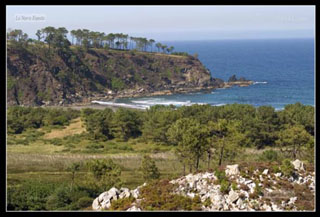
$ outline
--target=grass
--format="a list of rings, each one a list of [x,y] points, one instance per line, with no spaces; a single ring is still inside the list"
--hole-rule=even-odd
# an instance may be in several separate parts
[[[61,130],[62,129],[55,129],[50,132],[45,134],[43,138],[48,139],[59,138],[63,138],[63,137],[75,135],[80,134],[86,132],[86,131],[83,125],[85,125],[84,124],[80,117],[73,120],[72,121],[69,126]]]

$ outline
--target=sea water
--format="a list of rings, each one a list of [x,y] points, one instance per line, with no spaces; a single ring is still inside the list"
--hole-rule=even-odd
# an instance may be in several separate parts
[[[170,41],[162,43],[175,47],[175,51],[193,54],[197,53],[200,60],[210,71],[213,77],[220,78],[227,81],[229,77],[235,74],[237,78],[242,77],[254,81],[254,84],[247,87],[235,87],[223,89],[216,89],[208,93],[202,92],[183,94],[178,94],[167,96],[161,96],[117,99],[114,103],[119,103],[128,105],[139,108],[148,108],[154,104],[167,105],[171,104],[178,106],[197,104],[208,104],[216,106],[233,103],[250,104],[254,106],[268,105],[273,106],[276,110],[283,109],[285,105],[300,102],[306,105],[314,105],[314,87],[315,71],[314,66],[315,62],[314,49],[314,39],[271,39],[267,40],[226,40],[204,41]]]

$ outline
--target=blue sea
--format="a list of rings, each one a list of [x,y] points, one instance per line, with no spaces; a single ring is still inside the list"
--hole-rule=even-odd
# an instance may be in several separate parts
[[[200,60],[210,71],[213,77],[220,78],[226,81],[234,74],[239,78],[241,76],[254,81],[254,85],[246,87],[235,87],[224,89],[216,89],[209,93],[202,92],[186,94],[180,94],[164,96],[119,99],[115,102],[130,106],[144,108],[157,104],[167,105],[172,104],[177,106],[197,104],[208,104],[216,106],[234,103],[250,104],[256,106],[268,105],[272,106],[277,110],[283,109],[285,105],[300,102],[306,105],[314,105],[314,97],[315,91],[314,86],[315,72],[314,39],[270,39],[268,40],[226,40],[204,41],[174,41],[162,42],[170,46],[174,46],[176,51],[187,52],[191,54],[197,53]]]

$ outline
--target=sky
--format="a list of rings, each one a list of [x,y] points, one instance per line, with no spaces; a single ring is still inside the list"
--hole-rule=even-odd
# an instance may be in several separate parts
[[[315,6],[7,6],[6,11],[6,29],[21,29],[28,34],[30,38],[35,38],[36,31],[47,26],[64,27],[69,30],[78,29],[86,29],[108,33],[123,33],[131,36],[152,38],[158,41],[205,40],[242,39],[295,38],[314,38],[315,32]]]

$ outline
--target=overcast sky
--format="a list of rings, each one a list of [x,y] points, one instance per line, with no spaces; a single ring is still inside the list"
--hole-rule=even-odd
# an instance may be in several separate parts
[[[31,37],[35,37],[35,31],[47,26],[62,27],[66,27],[69,31],[73,29],[88,29],[94,31],[101,31],[107,33],[113,32],[114,33],[119,32],[128,34],[132,36],[152,38],[157,41],[180,40],[203,40],[226,39],[254,39],[277,38],[310,38],[314,37],[315,27],[315,6],[7,6],[7,24],[6,28],[17,29],[21,29]],[[22,17],[33,17],[34,15],[40,20],[23,20]]]

